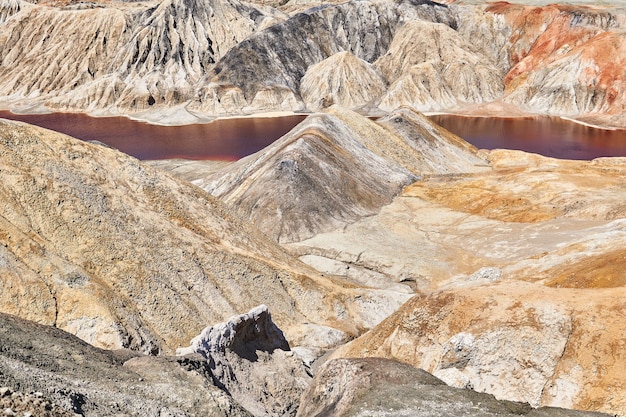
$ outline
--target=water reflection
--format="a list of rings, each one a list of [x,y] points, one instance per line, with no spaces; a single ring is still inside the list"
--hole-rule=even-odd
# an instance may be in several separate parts
[[[4,111],[0,111],[0,117],[9,119],[22,121],[64,133],[83,140],[96,140],[107,144],[135,157],[145,160],[175,158],[194,159],[235,160],[264,148],[286,133],[306,117],[299,115],[271,118],[247,118],[216,120],[210,123],[179,126],[157,126],[131,120],[124,117],[115,117],[95,118],[83,114],[59,113],[40,115],[17,115]]]
[[[131,120],[124,117],[92,118],[83,114],[58,113],[43,115],[17,115],[7,112],[0,111],[0,117],[23,121],[65,133],[83,140],[98,140],[140,159],[164,159],[169,158],[235,160],[262,149],[286,133],[303,120],[305,115],[268,118],[246,118],[218,120],[210,123],[171,127],[157,126]],[[602,156],[626,156],[626,131],[597,129],[551,117],[505,119],[501,118],[477,118],[448,115],[431,116],[432,120],[480,148],[492,149],[496,148],[517,149],[553,157],[569,159],[591,159]]]
[[[626,156],[626,130],[607,130],[594,128],[553,117],[523,118],[485,118],[463,117],[448,115],[437,115],[430,118],[435,122],[480,148],[491,149],[498,148],[523,150],[557,158],[587,160],[603,156]]]

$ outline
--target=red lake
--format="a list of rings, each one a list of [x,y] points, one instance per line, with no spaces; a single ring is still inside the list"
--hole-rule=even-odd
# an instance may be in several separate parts
[[[0,111],[0,117],[25,122],[68,134],[79,139],[100,141],[138,158],[146,160],[175,158],[194,159],[235,160],[260,150],[288,132],[306,117],[302,115],[266,118],[251,118],[219,119],[209,123],[180,126],[159,126],[136,121],[123,117],[94,118],[83,114],[59,113],[40,115],[18,115],[5,111]],[[587,160],[602,156],[626,156],[626,130],[606,130],[593,128],[553,117],[525,118],[484,118],[447,115],[435,115],[431,119],[479,148],[492,149],[496,148],[517,149],[558,158]]]

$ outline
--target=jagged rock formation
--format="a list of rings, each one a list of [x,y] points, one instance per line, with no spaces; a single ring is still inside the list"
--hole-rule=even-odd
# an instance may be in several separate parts
[[[45,326],[0,313],[0,386],[12,388],[13,392],[0,388],[0,409],[8,416],[4,409],[8,407],[20,416],[30,412],[32,415],[62,417],[75,415],[94,416],[161,416],[165,415],[186,416],[200,415],[250,417],[249,413],[224,392],[209,383],[210,367],[199,354],[180,358],[144,356],[132,351],[109,351],[98,349],[63,331],[49,326]]]
[[[341,349],[335,356],[380,356],[398,359],[431,372],[451,384],[494,394],[497,398],[528,402],[533,406],[546,405],[623,414],[625,410],[626,371],[622,336],[626,330],[623,311],[625,289],[552,289],[540,285],[513,281],[460,289],[454,289],[415,297],[372,331]]]
[[[325,115],[311,116],[288,134],[260,152],[232,164],[217,172],[207,179],[195,182],[239,211],[243,216],[249,218],[268,235],[281,242],[297,241],[323,231],[333,229],[374,213],[400,192],[402,188],[416,180],[421,173],[471,171],[484,162],[476,156],[476,149],[453,135],[444,134],[424,117],[409,109],[400,109],[378,123],[344,109],[333,107]]]
[[[337,53],[346,51],[367,62],[371,63],[386,51],[396,30],[405,20],[417,18],[442,22],[453,25],[454,18],[445,7],[424,1],[398,3],[386,1],[352,1],[346,3],[313,8],[293,16],[287,20],[255,34],[231,50],[226,55],[206,77],[206,86],[201,90],[197,102],[191,105],[194,110],[213,112],[221,110],[214,104],[221,101],[222,95],[229,101],[234,93],[238,98],[237,106],[251,106],[245,111],[253,111],[256,107],[254,102],[258,94],[270,88],[285,94],[295,103],[301,102],[299,97],[301,80],[310,66],[319,63]],[[287,109],[279,106],[278,111]]]
[[[625,105],[626,75],[624,63],[626,58],[626,41],[623,28],[623,13],[615,9],[601,9],[585,6],[552,5],[543,7],[497,4],[487,9],[492,12],[504,15],[512,27],[510,52],[511,68],[504,80],[506,84],[505,101],[543,113],[574,116],[592,114],[599,115],[599,119],[619,121]]]
[[[489,6],[462,3],[447,5],[426,0],[412,1],[372,0],[320,5],[288,16],[268,7],[231,0],[224,2],[209,0],[170,0],[158,3],[114,3],[35,5],[16,0],[0,1],[0,93],[2,105],[22,111],[68,110],[129,115],[163,123],[187,123],[216,116],[262,112],[315,110],[337,103],[372,114],[389,111],[401,105],[412,105],[423,111],[440,110],[483,114],[504,113],[503,104],[523,112],[536,112],[579,117],[595,123],[624,126],[624,29],[626,14],[620,8],[552,5],[536,7],[496,3]],[[73,43],[65,42],[66,33],[72,34]]]
[[[79,109],[83,111],[100,111],[112,108],[116,111],[138,111],[160,105],[171,106],[191,99],[195,93],[196,83],[226,52],[256,30],[285,17],[278,12],[242,3],[238,1],[171,0],[159,3],[147,9],[132,5],[74,10],[34,6],[17,13],[0,28],[2,62],[0,66],[0,94],[15,107],[43,104],[52,109]],[[5,0],[5,9],[14,10],[13,0]],[[72,35],[72,42],[67,42],[68,33]]]
[[[348,334],[355,334],[374,324],[381,311],[389,313],[407,299],[406,294],[360,289],[329,277],[323,277],[294,259],[210,195],[191,185],[177,180],[117,151],[15,122],[0,122],[0,168],[3,178],[0,188],[0,276],[0,307],[2,311],[64,329],[95,345],[110,348],[129,347],[147,352],[170,352],[188,341],[208,323],[221,321],[240,311],[265,302],[275,308],[275,317],[289,335],[290,329],[306,329],[308,323],[333,327]]]
[[[339,52],[319,63],[311,66],[303,76],[300,87],[301,95],[307,107],[312,110],[320,110],[334,104],[342,107],[354,109],[365,106],[381,95],[386,87],[385,82],[372,65],[348,52]]]
[[[471,51],[472,47],[455,29],[443,24],[416,20],[405,23],[395,36],[388,52],[375,62],[375,67],[381,71],[390,87],[379,103],[382,110],[390,111],[402,105],[411,105],[420,110],[438,110],[455,107],[459,103],[479,103],[492,101],[503,93],[503,86],[497,65],[485,56]]]
[[[205,328],[202,333],[193,339],[189,347],[176,350],[179,356],[198,352],[205,357],[211,369],[211,376],[215,384],[223,389],[255,416],[284,416],[295,415],[300,398],[311,378],[301,359],[291,351],[288,343],[281,331],[273,322],[267,307],[262,305],[245,314],[233,317],[226,322]]]
[[[559,417],[608,416],[604,414],[543,407],[535,410],[526,404],[495,400],[492,396],[468,390],[451,388],[441,381],[424,371],[395,361],[379,358],[366,358],[362,359],[335,359],[324,364],[303,396],[297,417],[322,416],[333,417],[359,415],[434,417],[436,416],[469,415],[476,417],[498,416]]]
[[[624,158],[604,158],[593,161],[562,161],[514,151],[493,151],[485,154],[492,168],[473,174],[427,176],[404,189],[404,193],[376,214],[341,229],[287,246],[322,271],[345,269],[345,274],[369,274],[369,280],[411,282],[421,293],[371,331],[337,351],[334,356],[389,357],[423,368],[453,385],[491,393],[498,398],[554,406],[623,414],[626,408],[623,401],[626,385],[621,336],[624,332],[623,301],[626,294],[624,281],[626,237],[624,229],[626,177]]]

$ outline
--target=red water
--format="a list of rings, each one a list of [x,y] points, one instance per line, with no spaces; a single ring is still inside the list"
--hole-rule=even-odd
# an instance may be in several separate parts
[[[479,148],[490,149],[498,148],[522,150],[547,156],[565,159],[589,160],[597,157],[608,156],[626,156],[626,130],[608,130],[593,128],[554,117],[522,118],[488,118],[464,117],[449,115],[431,116],[431,120],[461,137]]]
[[[260,150],[282,136],[303,120],[305,116],[291,116],[271,118],[247,118],[216,120],[210,123],[171,127],[158,126],[134,121],[124,117],[93,118],[82,114],[15,115],[9,112],[0,111],[0,117],[23,121],[65,133],[84,140],[98,140],[140,159],[162,159],[173,158],[235,160]],[[591,159],[602,156],[626,156],[626,131],[596,129],[552,117],[506,119],[500,118],[473,118],[448,115],[431,116],[433,120],[480,148],[491,149],[495,148],[518,149],[554,157],[570,159]]]
[[[286,133],[306,117],[299,115],[272,118],[245,118],[217,120],[209,123],[178,126],[160,126],[134,121],[124,117],[115,117],[95,118],[83,114],[65,113],[57,113],[41,115],[18,115],[0,110],[0,118],[18,120],[64,133],[83,140],[96,140],[107,144],[128,154],[143,160],[178,158],[202,160],[206,159],[221,160],[236,160],[262,149]]]

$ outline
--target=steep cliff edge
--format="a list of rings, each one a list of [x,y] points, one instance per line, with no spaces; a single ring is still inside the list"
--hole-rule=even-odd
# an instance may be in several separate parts
[[[0,28],[0,37],[3,41],[0,47],[0,95],[15,108],[43,105],[55,110],[105,111],[136,112],[156,106],[172,106],[187,101],[193,97],[198,80],[230,49],[256,30],[286,17],[277,11],[234,1],[173,0],[156,3],[147,8],[144,4],[102,5],[92,8],[29,6],[21,10],[8,0],[3,10],[13,10],[12,18],[6,20]],[[69,35],[73,42],[66,42]]]
[[[581,116],[604,122],[597,123],[624,126],[623,114],[626,88],[626,34],[624,30],[624,11],[616,8],[600,8],[589,6],[553,5],[537,7],[503,4],[490,5],[487,10],[504,16],[512,27],[510,52],[511,68],[505,77],[506,89],[504,100],[535,112],[571,116]]]
[[[337,5],[326,5],[304,11],[283,22],[255,34],[230,51],[207,76],[198,98],[190,107],[195,110],[218,114],[225,110],[231,112],[253,112],[270,108],[281,110],[291,110],[304,107],[300,95],[300,83],[308,68],[340,52],[348,52],[360,59],[370,63],[386,52],[395,32],[408,19],[421,19],[454,25],[454,15],[446,8],[431,2],[423,1],[412,2],[404,1],[397,3],[384,0],[370,2],[352,1]],[[349,86],[358,81],[343,78],[342,82]],[[225,98],[231,107],[222,108],[221,103]]]
[[[373,115],[409,104],[423,111],[448,111],[486,115],[506,115],[511,107],[515,112],[550,114],[580,118],[605,125],[624,126],[624,29],[626,14],[622,8],[573,5],[528,6],[496,2],[487,6],[461,2],[448,5],[425,0],[415,1],[371,0],[319,5],[288,15],[269,7],[232,0],[169,0],[157,3],[32,4],[15,0],[3,0],[0,4],[0,94],[2,106],[22,111],[85,111],[97,114],[128,114],[155,122],[185,123],[217,116],[265,112],[318,110],[335,102]],[[65,42],[69,33],[74,42]]]

